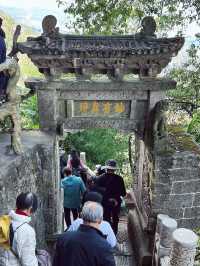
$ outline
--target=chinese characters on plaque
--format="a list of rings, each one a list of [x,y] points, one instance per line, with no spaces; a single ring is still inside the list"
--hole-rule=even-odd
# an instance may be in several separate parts
[[[101,100],[96,101],[90,100],[84,100],[80,101],[73,101],[72,104],[72,111],[73,109],[72,113],[71,111],[72,117],[96,117],[125,118],[129,118],[130,112],[131,102],[129,101],[121,101],[107,100],[109,101]],[[69,104],[68,107],[69,109]]]

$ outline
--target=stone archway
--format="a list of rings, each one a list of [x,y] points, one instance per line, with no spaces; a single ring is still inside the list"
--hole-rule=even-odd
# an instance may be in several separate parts
[[[166,134],[165,123],[163,114],[166,108],[165,95],[167,90],[175,88],[176,83],[172,80],[156,77],[178,52],[183,45],[184,41],[183,37],[156,39],[155,26],[152,30],[150,25],[155,25],[155,21],[150,17],[144,19],[142,25],[145,25],[139,34],[124,36],[73,36],[61,34],[55,24],[56,19],[50,15],[43,19],[43,32],[41,36],[35,38],[31,37],[26,42],[17,44],[18,51],[28,55],[41,72],[45,75],[45,79],[30,80],[26,81],[26,86],[32,90],[37,91],[40,122],[40,130],[53,134],[55,146],[55,155],[57,154],[58,140],[64,130],[76,129],[76,130],[96,127],[105,128],[110,127],[135,133],[138,140],[138,163],[136,169],[138,178],[135,190],[135,201],[141,213],[145,226],[147,226],[151,214],[154,210],[154,200],[152,194],[156,184],[155,178],[155,151],[160,152],[158,148],[162,142],[162,147],[166,148]],[[91,76],[98,73],[108,75],[110,81],[92,81]],[[123,80],[124,75],[131,73],[139,76],[138,80],[127,81]],[[74,73],[77,80],[70,81],[61,77],[63,73]],[[59,205],[59,175],[55,181],[56,199]],[[59,228],[60,218],[57,218],[57,229]],[[150,202],[145,206],[145,200]]]

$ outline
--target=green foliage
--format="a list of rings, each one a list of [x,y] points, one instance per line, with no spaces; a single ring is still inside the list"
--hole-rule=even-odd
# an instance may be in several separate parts
[[[196,21],[199,19],[200,9],[200,2],[195,0],[164,0],[166,1],[160,0],[76,0],[72,2],[65,0],[57,0],[59,5],[65,6],[65,12],[75,18],[72,24],[68,23],[67,26],[72,27],[78,32],[91,33],[101,33],[106,34],[110,33],[133,32],[131,25],[137,26],[143,16],[147,15],[151,15],[155,17],[159,24],[159,28],[167,30],[176,25],[184,25],[192,21]]]
[[[183,109],[188,112],[189,115],[192,116],[193,112],[197,110],[200,106],[200,60],[199,55],[200,49],[198,40],[196,40],[191,46],[189,50],[187,51],[188,53],[188,59],[187,63],[184,64],[182,68],[178,69],[174,69],[171,73],[171,77],[175,79],[177,82],[177,86],[175,90],[169,92],[169,96],[173,96],[173,101],[177,102],[181,107]]]
[[[196,141],[200,143],[200,60],[199,55],[200,49],[199,42],[198,38],[191,46],[188,52],[188,60],[186,64],[184,64],[182,68],[178,69],[174,69],[170,74],[171,77],[177,81],[177,85],[176,89],[168,92],[168,96],[169,96],[173,104],[172,108],[174,111],[178,110],[182,110],[186,112],[190,117],[190,121],[187,130],[190,134],[194,135]]]
[[[22,128],[29,129],[38,129],[39,127],[39,118],[37,104],[37,99],[36,95],[34,96],[33,96],[24,101],[21,105],[20,112],[21,110],[21,116]]]
[[[130,173],[130,166],[128,158],[128,141],[129,135],[124,135],[120,133],[113,129],[91,129],[87,130],[73,134],[69,133],[68,134],[65,140],[65,149],[69,152],[73,147],[77,150],[86,152],[87,162],[88,166],[92,169],[94,169],[96,164],[104,165],[108,159],[116,159],[120,169],[120,173],[124,176],[127,187],[129,187],[132,181],[132,177]]]
[[[197,141],[199,144],[200,142],[200,111],[198,111],[194,114],[193,115],[192,120],[190,122],[188,126],[188,132],[194,136],[196,142]]]
[[[114,158],[119,161],[121,167],[122,167],[123,161],[126,160],[126,156],[125,152],[128,147],[128,136],[120,135],[116,130],[110,129],[90,129],[92,130],[87,130],[73,134],[68,134],[67,140],[71,147],[73,147],[78,150],[85,151],[87,155],[87,160],[90,164],[90,166],[95,166],[96,164],[100,164],[104,165],[105,161],[110,158]]]

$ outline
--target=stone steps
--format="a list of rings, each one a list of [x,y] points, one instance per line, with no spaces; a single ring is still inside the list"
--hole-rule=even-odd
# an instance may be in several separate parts
[[[120,218],[118,229],[117,240],[118,241],[117,246],[117,253],[116,251],[114,255],[115,257],[116,266],[136,266],[135,260],[134,259],[134,255],[132,252],[129,242],[128,238],[127,223],[127,217],[124,216]]]

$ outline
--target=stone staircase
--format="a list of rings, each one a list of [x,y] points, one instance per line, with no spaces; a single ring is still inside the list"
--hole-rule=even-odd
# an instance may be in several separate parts
[[[133,254],[130,247],[128,239],[127,222],[127,217],[125,216],[121,216],[123,217],[120,217],[118,234],[117,235],[117,240],[118,242],[117,247],[114,252],[115,262],[116,260],[116,266],[136,266],[136,262],[135,262]],[[55,244],[59,234],[54,234],[56,235],[50,236],[48,238],[48,244],[49,250],[52,256],[53,256],[55,249]]]
[[[118,231],[117,238],[118,243],[117,245],[117,249],[114,255],[115,255],[116,266],[136,266],[135,259],[134,261],[134,256],[130,247],[128,238],[127,223],[127,217],[125,216],[121,217],[120,218]]]

